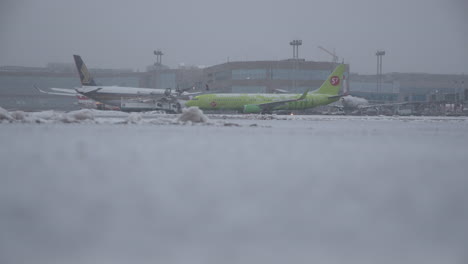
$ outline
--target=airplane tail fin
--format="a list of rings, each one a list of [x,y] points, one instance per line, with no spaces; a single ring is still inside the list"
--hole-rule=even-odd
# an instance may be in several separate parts
[[[342,84],[345,70],[345,64],[339,64],[335,69],[328,77],[318,90],[317,90],[313,93],[332,95],[332,96],[337,95],[341,89]]]
[[[73,55],[74,59],[78,72],[80,76],[80,80],[82,85],[85,86],[96,86],[96,84],[94,80],[91,76],[86,66],[83,61],[79,55]]]

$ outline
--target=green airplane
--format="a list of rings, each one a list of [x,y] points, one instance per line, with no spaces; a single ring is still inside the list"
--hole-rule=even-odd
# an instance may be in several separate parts
[[[341,97],[347,94],[339,94],[342,84],[343,76],[345,69],[345,64],[340,64],[324,82],[319,89],[309,93],[310,88],[302,94],[234,94],[225,93],[221,94],[206,94],[195,96],[184,104],[188,107],[196,106],[203,110],[236,110],[245,113],[270,113],[276,110],[301,110],[329,104],[336,101]]]

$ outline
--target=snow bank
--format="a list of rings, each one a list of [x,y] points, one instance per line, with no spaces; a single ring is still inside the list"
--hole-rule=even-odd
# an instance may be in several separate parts
[[[207,116],[203,114],[202,110],[201,110],[197,107],[188,107],[190,108],[186,108],[182,109],[182,113],[177,120],[180,122],[185,122],[204,123],[208,122],[209,120]]]
[[[63,113],[62,120],[65,123],[78,123],[87,120],[94,120],[94,114],[91,110],[87,109],[83,109],[81,110],[74,111],[64,114]]]
[[[131,114],[127,117],[126,122],[128,124],[141,124],[143,119],[141,114],[139,113],[129,113]]]
[[[6,110],[0,107],[0,121],[5,120],[10,122],[31,123],[79,123],[90,120],[93,121],[94,119],[94,113],[90,110],[86,109],[80,110],[64,113],[53,111],[30,112],[18,111],[9,112]]]
[[[16,111],[10,112],[0,107],[0,122],[17,123],[75,123],[108,124],[131,124],[170,125],[168,124],[177,125],[185,124],[189,125],[193,123],[207,123],[209,120],[200,109],[193,107],[183,110],[183,112],[180,116],[176,115],[170,115],[163,113],[156,112],[136,113],[137,112],[130,113],[110,111],[103,111],[91,109],[83,109],[66,113],[49,110],[49,111],[32,112]],[[219,122],[220,127],[225,124],[223,122]]]
[[[49,111],[34,112],[14,111],[10,112],[0,107],[0,123],[56,123],[105,124],[121,124],[144,125],[186,125],[199,124],[223,127],[252,126],[251,121],[260,122],[253,126],[266,127],[271,127],[270,121],[275,121],[276,125],[292,126],[296,122],[334,121],[339,120],[355,122],[359,120],[374,121],[380,122],[397,120],[404,122],[444,122],[451,121],[468,122],[468,117],[415,117],[409,116],[405,117],[399,116],[342,116],[320,115],[259,115],[255,114],[241,115],[210,114],[206,115],[196,107],[191,107],[183,110],[182,114],[178,115],[153,112],[130,113],[111,111],[107,111],[88,109],[73,111],[67,113],[49,110]]]
[[[0,108],[0,121],[7,120],[13,120],[13,118],[9,112],[1,107]]]
[[[15,111],[11,113],[11,117],[12,116],[14,120],[24,120],[27,116],[28,115],[24,112],[22,111]]]

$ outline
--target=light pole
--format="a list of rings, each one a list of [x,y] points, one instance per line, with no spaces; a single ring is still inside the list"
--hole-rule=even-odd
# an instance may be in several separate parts
[[[156,54],[156,61],[155,65],[162,65],[162,55],[164,55],[163,52],[162,52],[159,50],[155,50],[154,53],[155,56]]]
[[[293,59],[298,59],[298,49],[301,44],[302,46],[302,40],[294,40],[290,42],[290,45],[293,46]]]
[[[295,90],[296,86],[296,77],[297,79],[296,73],[298,57],[298,50],[300,45],[302,45],[302,40],[294,40],[290,42],[290,45],[293,46],[293,57],[294,61],[293,82],[293,90]]]
[[[385,51],[381,50],[379,50],[376,52],[377,60],[377,92],[381,92],[382,80],[382,57],[385,55]]]

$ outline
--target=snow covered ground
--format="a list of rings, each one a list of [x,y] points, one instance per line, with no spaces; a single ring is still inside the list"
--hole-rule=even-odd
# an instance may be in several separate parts
[[[416,117],[276,116],[244,115],[210,115],[201,122],[183,121],[178,116],[154,113],[128,114],[118,112],[78,111],[68,113],[48,112],[30,113],[0,111],[0,263],[296,263],[468,263],[468,192],[468,118]]]

